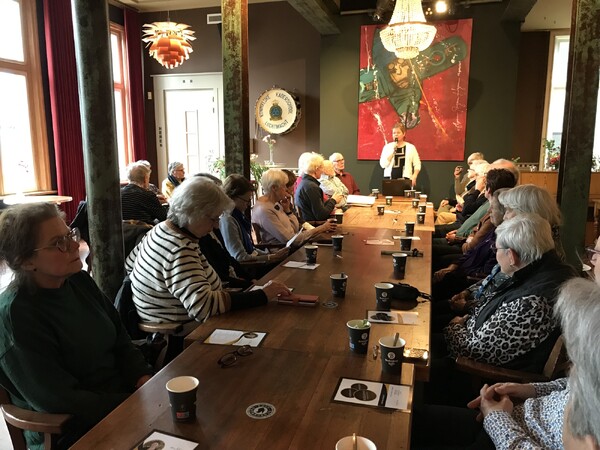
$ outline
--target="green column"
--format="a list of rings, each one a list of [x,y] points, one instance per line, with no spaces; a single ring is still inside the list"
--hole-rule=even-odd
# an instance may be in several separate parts
[[[113,80],[111,70],[110,43],[108,15],[108,2],[93,0],[72,0],[74,37],[77,66],[84,158],[84,163],[91,245],[93,256],[93,266],[92,275],[100,288],[112,301],[121,284],[124,274],[124,258],[119,183],[118,157],[115,120],[113,105]]]
[[[249,105],[248,82],[248,5],[247,0],[222,0],[222,48],[223,70],[224,106],[224,129],[226,174],[239,173],[249,178],[250,174],[249,165]]]

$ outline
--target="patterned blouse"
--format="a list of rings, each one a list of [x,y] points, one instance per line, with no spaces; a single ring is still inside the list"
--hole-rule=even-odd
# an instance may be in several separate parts
[[[532,383],[536,391],[536,397],[528,399],[523,403],[514,407],[512,414],[502,411],[492,411],[485,418],[483,424],[486,431],[494,443],[497,450],[510,450],[514,449],[533,450],[563,450],[562,433],[564,410],[568,400],[569,390],[566,377],[547,383]]]

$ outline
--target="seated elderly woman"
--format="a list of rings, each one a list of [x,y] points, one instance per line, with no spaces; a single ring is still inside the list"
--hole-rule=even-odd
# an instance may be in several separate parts
[[[331,197],[334,195],[341,195],[342,199],[335,206],[341,208],[346,205],[349,192],[348,189],[336,175],[334,168],[333,162],[324,159],[322,174],[319,180],[321,189],[327,196]]]
[[[563,263],[555,251],[550,226],[547,221],[535,214],[521,214],[502,223],[496,230],[496,256],[501,276],[496,277],[496,271],[489,276],[494,280],[483,283],[479,293],[479,301],[470,315],[453,319],[444,331],[448,350],[453,357],[464,356],[489,364],[540,373],[559,332],[552,314],[557,288],[561,283],[575,275],[571,267]]]
[[[262,305],[279,294],[285,295],[290,292],[282,283],[271,281],[265,284],[262,289],[246,293],[226,292],[219,277],[199,250],[198,240],[211,231],[223,212],[233,206],[231,201],[217,185],[201,176],[185,181],[172,196],[168,219],[154,227],[126,259],[126,268],[130,276],[134,302],[141,320],[152,322],[171,322],[184,324],[184,334],[190,331],[200,322],[207,320],[211,316],[233,310]]]
[[[184,165],[180,162],[175,161],[168,164],[168,175],[166,179],[162,183],[162,191],[167,200],[171,198],[176,187],[180,185],[185,179],[185,170]]]
[[[302,178],[295,192],[295,203],[303,220],[306,221],[323,221],[327,220],[335,208],[337,203],[341,201],[342,197],[340,194],[335,194],[325,202],[323,199],[323,192],[319,185],[319,179],[323,172],[323,166],[324,158],[320,155],[316,153],[302,154],[299,160],[299,169],[302,174]]]
[[[123,220],[139,220],[151,224],[165,220],[167,215],[167,208],[162,206],[157,196],[148,189],[151,171],[146,164],[138,162],[130,164],[127,168],[127,175],[129,183],[121,189],[121,198],[122,216]]]
[[[65,413],[74,415],[73,427],[61,440],[58,448],[66,448],[124,400],[136,389],[148,380],[152,372],[139,351],[131,342],[112,303],[107,299],[87,273],[83,272],[79,252],[79,235],[77,229],[69,230],[63,219],[63,215],[54,205],[42,203],[15,206],[4,211],[0,217],[0,263],[9,267],[13,272],[13,280],[0,296],[0,385],[7,390],[14,404],[25,409],[51,413]],[[38,450],[43,448],[43,435],[25,431],[28,448]]]
[[[286,187],[289,181],[288,175],[279,169],[270,169],[263,174],[261,181],[262,189],[265,194],[257,199],[252,212],[252,223],[257,225],[260,231],[260,241],[268,244],[285,244],[300,231],[301,227],[297,218],[293,213],[289,199],[289,194]],[[335,223],[327,221],[323,224],[309,230],[303,230],[293,243],[299,245],[322,232],[334,231],[336,227]]]
[[[469,403],[469,409],[438,406],[427,406],[416,410],[414,416],[411,448],[420,450],[429,448],[444,449],[470,449],[475,450],[524,448],[528,449],[567,450],[581,449],[598,450],[600,439],[600,384],[600,348],[597,344],[600,338],[600,288],[594,282],[582,279],[574,279],[562,284],[555,309],[560,320],[566,348],[573,367],[568,377],[545,383],[520,384],[514,383],[500,383],[482,387],[479,397]]]
[[[288,255],[289,251],[287,248],[283,248],[274,253],[256,248],[253,242],[252,235],[252,226],[250,221],[244,214],[250,205],[255,189],[251,182],[241,175],[237,174],[232,174],[227,177],[223,185],[223,189],[229,198],[233,201],[234,207],[232,212],[225,211],[220,219],[220,226],[226,247],[231,256],[239,262],[254,261],[271,261],[275,262],[280,261]]]

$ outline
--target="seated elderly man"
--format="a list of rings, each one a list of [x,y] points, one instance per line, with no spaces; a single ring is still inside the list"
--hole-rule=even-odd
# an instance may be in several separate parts
[[[123,220],[139,220],[150,224],[154,224],[165,220],[167,216],[167,208],[162,206],[157,196],[148,189],[149,185],[149,180],[151,171],[146,164],[139,162],[131,163],[127,168],[127,175],[129,183],[121,189],[121,196],[122,216]]]
[[[360,195],[360,190],[353,177],[351,174],[345,171],[345,161],[344,156],[340,153],[334,153],[329,157],[329,161],[333,162],[333,167],[335,171],[336,177],[345,185],[348,190],[349,194],[354,195]]]
[[[518,384],[514,383],[500,383],[482,387],[479,397],[469,403],[469,409],[438,406],[418,407],[414,413],[411,448],[418,450],[429,449],[469,449],[473,450],[500,449],[517,449],[573,450],[577,449],[598,450],[600,439],[600,348],[597,344],[600,338],[600,288],[594,282],[582,279],[574,279],[565,283],[561,288],[555,309],[561,323],[566,348],[573,367],[568,377],[545,383]]]
[[[327,196],[331,197],[337,194],[343,196],[340,202],[336,204],[336,207],[342,208],[346,206],[348,193],[349,193],[348,188],[336,176],[335,170],[332,162],[328,160],[324,160],[323,165],[323,172],[319,180],[321,189]]]
[[[300,182],[295,192],[295,202],[303,221],[323,221],[327,220],[335,208],[337,203],[341,201],[342,196],[338,194],[334,195],[326,201],[323,200],[323,192],[320,187],[318,179],[320,178],[323,172],[323,157],[316,153],[305,154],[299,158],[299,171],[303,174]]]
[[[176,187],[180,185],[185,179],[185,170],[184,165],[180,162],[175,161],[168,164],[168,175],[166,179],[162,183],[162,190],[166,198],[169,199],[171,198]]]

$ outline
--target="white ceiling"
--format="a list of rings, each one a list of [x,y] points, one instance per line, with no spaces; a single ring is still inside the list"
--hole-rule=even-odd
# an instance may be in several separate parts
[[[522,27],[523,31],[554,29],[570,28],[570,21],[572,0],[538,0],[527,17]],[[188,9],[214,7],[222,5],[220,0],[117,0],[122,3],[132,7],[139,11],[145,12]],[[267,2],[276,0],[249,0],[250,3]]]

